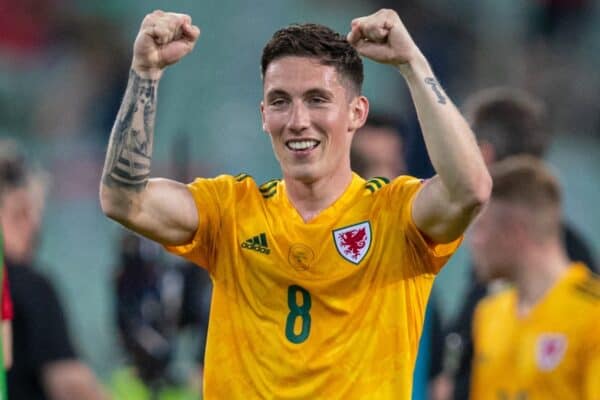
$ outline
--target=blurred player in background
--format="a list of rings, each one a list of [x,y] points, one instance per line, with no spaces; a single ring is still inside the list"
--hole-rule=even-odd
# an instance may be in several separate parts
[[[358,130],[352,142],[351,151],[351,162],[352,170],[364,178],[383,177],[391,179],[406,173],[406,165],[404,155],[403,137],[401,130],[403,126],[402,122],[398,119],[381,114],[375,114],[371,112],[364,126]]]
[[[506,87],[499,87],[483,90],[468,98],[465,104],[465,114],[475,133],[484,159],[488,166],[509,156],[521,154],[526,154],[541,158],[545,157],[553,136],[552,128],[546,122],[548,116],[544,105],[541,100],[522,90]],[[561,233],[570,259],[583,262],[594,271],[598,271],[589,246],[577,231],[563,219],[561,223]]]
[[[246,174],[197,180],[188,186],[167,179],[149,179],[158,83],[166,66],[176,62],[192,50],[200,33],[187,15],[157,11],[145,17],[136,40],[129,84],[110,139],[100,191],[103,211],[110,217],[208,269],[214,284],[206,358],[204,392],[207,399],[288,398],[409,399],[414,365],[427,302],[434,277],[460,243],[463,232],[489,197],[491,181],[470,129],[435,78],[427,62],[394,11],[384,10],[353,20],[346,39],[324,26],[312,24],[293,25],[276,32],[264,49],[262,59],[264,96],[260,106],[263,128],[269,136],[284,177],[259,186]],[[354,134],[366,121],[369,103],[360,93],[364,72],[359,54],[396,68],[406,79],[419,115],[431,159],[439,174],[423,185],[419,179],[403,176],[389,182],[384,178],[366,181],[351,171],[350,146]]]
[[[188,376],[181,376],[174,371],[173,364],[176,352],[178,334],[186,327],[193,327],[196,335],[198,353],[197,360],[201,370],[203,359],[205,335],[208,322],[208,303],[205,299],[210,295],[210,284],[208,276],[204,271],[188,263],[171,264],[160,255],[165,252],[160,245],[127,231],[121,238],[120,249],[120,262],[117,267],[115,285],[117,322],[121,339],[132,368],[119,369],[113,374],[112,385],[114,398],[131,400],[162,399],[197,400],[200,395],[198,388],[188,382]],[[193,374],[199,372],[195,368]]]
[[[8,397],[12,400],[44,400],[103,399],[103,393],[91,370],[78,359],[68,333],[64,314],[56,293],[48,280],[35,270],[33,263],[42,216],[44,201],[44,183],[40,177],[29,170],[16,144],[11,141],[1,141],[0,146],[0,217],[4,234],[5,260],[10,282],[14,309],[13,332],[13,364],[8,373]]]
[[[477,306],[473,323],[474,351],[471,400],[521,399],[600,400],[600,279],[592,274],[584,264],[571,262],[565,250],[562,236],[561,217],[561,191],[556,179],[541,160],[528,156],[509,157],[490,168],[494,184],[491,201],[472,227],[469,241],[479,279],[484,282],[499,278],[508,280],[514,287],[488,297]]]
[[[552,137],[551,129],[548,125],[544,104],[534,96],[522,90],[506,87],[484,89],[470,96],[465,103],[465,114],[477,138],[485,163],[491,165],[513,155],[526,154],[540,158],[544,156],[550,144]],[[434,386],[434,400],[445,400],[452,398],[458,400],[468,398],[473,351],[472,340],[472,323],[473,313],[477,304],[488,292],[488,282],[479,282],[472,272],[470,284],[466,291],[465,298],[459,310],[458,316],[449,329],[445,359],[446,371],[439,378]],[[597,268],[588,245],[574,228],[563,220],[561,226],[561,236],[564,241],[568,255],[571,260],[580,261],[593,270]]]

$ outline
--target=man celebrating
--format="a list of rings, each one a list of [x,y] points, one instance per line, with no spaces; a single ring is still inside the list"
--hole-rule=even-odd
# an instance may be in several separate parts
[[[323,26],[313,24],[293,25],[276,32],[262,52],[263,97],[260,107],[264,131],[269,135],[284,178],[258,186],[248,174],[199,179],[188,185],[165,179],[149,179],[158,82],[166,66],[176,62],[192,50],[200,33],[187,15],[156,11],[145,17],[136,40],[129,84],[110,139],[100,191],[101,204],[105,214],[133,230],[164,244],[168,249],[208,269],[214,283],[205,366],[205,398],[245,399],[250,398],[409,399],[413,370],[426,304],[434,276],[458,246],[463,232],[489,196],[492,184],[470,129],[434,77],[432,71],[395,12],[382,9],[375,14],[353,20],[347,39]],[[365,181],[350,169],[350,146],[354,132],[364,124],[370,103],[361,93],[363,70],[359,54],[397,68],[407,81],[420,119],[428,149],[438,175],[425,183],[411,177]]]

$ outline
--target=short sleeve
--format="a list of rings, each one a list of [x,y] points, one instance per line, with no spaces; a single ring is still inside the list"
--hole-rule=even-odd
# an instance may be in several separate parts
[[[427,238],[423,234],[416,225],[413,218],[412,207],[418,193],[423,188],[423,181],[414,177],[406,176],[402,176],[395,179],[391,184],[394,186],[392,191],[396,204],[402,204],[400,214],[400,226],[406,231],[406,237],[420,260],[417,265],[421,264],[425,272],[437,274],[459,247],[463,240],[462,236],[449,243],[441,244],[432,242]]]
[[[182,257],[210,271],[212,269],[222,222],[224,211],[231,207],[233,201],[234,177],[227,175],[223,175],[213,179],[199,178],[187,186],[193,197],[198,213],[199,222],[197,230],[191,242],[186,244],[175,246],[165,246],[166,250],[174,254]]]

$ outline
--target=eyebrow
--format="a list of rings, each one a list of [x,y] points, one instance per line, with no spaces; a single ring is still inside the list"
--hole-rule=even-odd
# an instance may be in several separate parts
[[[330,98],[334,97],[334,93],[329,90],[321,88],[311,88],[304,92],[302,96],[320,95],[325,97]],[[290,97],[290,94],[284,90],[280,89],[274,89],[267,92],[266,98],[270,100],[275,97],[281,96],[286,97]]]
[[[275,90],[271,90],[267,93],[266,97],[268,100],[272,99],[276,97],[289,97],[289,95],[286,91],[279,89],[273,89]]]
[[[315,95],[320,95],[324,96],[328,98],[331,98],[335,95],[331,91],[326,89],[320,88],[314,88],[306,91],[304,95],[306,96]]]

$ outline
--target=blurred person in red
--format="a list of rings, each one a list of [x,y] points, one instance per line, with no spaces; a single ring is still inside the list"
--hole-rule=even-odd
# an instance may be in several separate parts
[[[12,365],[12,320],[14,317],[14,311],[10,291],[10,287],[8,277],[4,263],[3,237],[1,227],[0,228],[0,271],[2,282],[0,306],[1,331],[2,349],[2,353],[4,361],[4,365],[5,369],[9,369]]]
[[[484,160],[488,166],[517,154],[526,154],[539,158],[544,156],[552,138],[552,133],[547,123],[547,114],[544,104],[537,98],[525,91],[508,87],[498,87],[482,90],[472,95],[466,100],[464,108],[466,116],[477,138]],[[472,338],[472,321],[474,310],[477,304],[488,292],[487,282],[479,282],[473,274],[457,317],[448,329],[447,346],[444,357],[445,373],[439,376],[434,387],[434,400],[467,399],[470,386],[471,362],[473,353]],[[571,225],[562,220],[561,233],[569,258],[576,261],[581,261],[596,272],[596,267],[589,245]]]
[[[13,365],[7,375],[8,397],[12,400],[44,400],[103,399],[102,390],[89,367],[79,360],[71,342],[64,314],[57,295],[49,281],[35,269],[33,262],[44,204],[44,180],[29,170],[14,141],[0,141],[0,216],[4,238],[6,267],[11,281],[11,293],[14,307],[13,334]]]
[[[582,263],[572,262],[567,255],[562,237],[561,214],[561,189],[550,169],[540,160],[530,156],[522,155],[507,158],[491,167],[491,174],[494,182],[491,201],[475,222],[471,230],[469,243],[475,263],[475,271],[480,281],[487,282],[496,279],[506,279],[513,287],[489,296],[478,304],[473,322],[474,356],[470,398],[475,400],[488,399],[525,399],[596,400],[600,398],[600,280]]]

